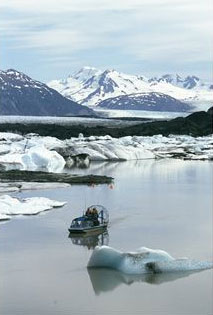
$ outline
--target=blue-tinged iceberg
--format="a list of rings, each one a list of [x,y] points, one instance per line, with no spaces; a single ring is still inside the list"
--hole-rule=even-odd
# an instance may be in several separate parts
[[[103,246],[101,247],[96,247],[92,254],[88,263],[88,268],[97,268],[97,267],[114,269],[122,272],[126,274],[136,274],[159,273],[170,272],[193,271],[200,270],[209,269],[213,267],[213,262],[204,262],[193,260],[186,258],[176,259],[166,252],[162,250],[155,250],[144,247],[141,248],[135,252],[123,252],[119,251],[107,246]]]

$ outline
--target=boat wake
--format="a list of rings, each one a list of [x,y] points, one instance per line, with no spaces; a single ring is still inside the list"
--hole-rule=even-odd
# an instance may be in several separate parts
[[[135,252],[126,252],[126,253],[119,251],[107,246],[103,246],[99,247],[96,247],[92,254],[88,263],[88,268],[97,268],[97,267],[114,269],[120,271],[125,274],[153,274],[174,272],[197,271],[213,268],[213,262],[198,261],[185,258],[176,259],[166,252],[162,250],[155,250],[144,247],[141,248]]]

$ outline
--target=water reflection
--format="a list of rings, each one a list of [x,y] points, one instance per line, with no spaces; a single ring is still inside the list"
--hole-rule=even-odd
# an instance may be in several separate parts
[[[88,273],[92,284],[93,289],[96,295],[110,291],[112,291],[118,287],[122,284],[131,285],[137,282],[143,282],[151,284],[158,285],[168,282],[174,281],[180,278],[188,277],[193,273],[201,271],[187,271],[171,273],[155,273],[137,275],[133,274],[125,274],[116,270],[104,268],[87,268]]]
[[[136,178],[143,176],[143,178],[149,178],[151,173],[151,176],[162,181],[167,180],[183,181],[191,182],[192,178],[194,181],[200,174],[198,165],[198,161],[187,161],[175,159],[161,159],[157,160],[151,159],[149,160],[140,160],[117,162],[118,161],[111,162],[107,161],[103,162],[97,161],[92,161],[89,166],[86,170],[74,169],[67,170],[68,173],[73,173],[77,171],[86,174],[92,173],[96,175],[106,175],[111,176],[117,179],[119,175],[119,177],[123,179],[125,178],[129,178],[129,176]],[[209,163],[207,162],[201,166],[209,167]]]
[[[87,247],[90,251],[90,249],[94,249],[97,246],[108,245],[109,243],[109,235],[107,230],[103,231],[97,231],[92,233],[86,234],[75,234],[71,233],[70,232],[69,237],[74,245],[82,246]]]

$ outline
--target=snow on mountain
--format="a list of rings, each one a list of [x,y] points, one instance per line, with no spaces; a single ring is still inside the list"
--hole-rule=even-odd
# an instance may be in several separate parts
[[[101,71],[97,69],[93,68],[84,67],[78,72],[64,80],[55,80],[48,83],[48,86],[56,90],[66,97],[85,105],[96,105],[103,100],[121,95],[143,92],[151,91],[148,81],[145,77],[140,76],[129,75],[118,72],[114,70],[109,70]]]
[[[182,102],[168,95],[162,93],[152,92],[147,93],[136,93],[128,95],[123,95],[101,101],[97,106],[107,109],[111,109],[134,110],[139,110],[158,111],[162,111],[183,112],[192,110],[193,107],[188,104]]]
[[[213,101],[212,90],[211,92],[212,86],[204,83],[198,78],[195,76],[189,76],[185,78],[182,78],[178,75],[170,75],[168,74],[161,77],[148,79],[143,76],[130,75],[118,72],[115,70],[108,70],[102,71],[95,68],[85,67],[64,80],[55,80],[48,83],[51,88],[55,89],[64,96],[80,103],[84,105],[95,106],[104,100],[123,95],[128,95],[136,93],[143,93],[160,92],[183,102],[187,102],[192,104],[201,102],[202,106],[204,102],[208,102]],[[209,103],[206,107],[207,109],[209,107]]]
[[[44,116],[86,115],[92,115],[94,114],[92,110],[84,106],[78,104],[64,97],[59,93],[46,85],[38,81],[34,80],[25,74],[21,72],[11,69],[4,71],[0,71],[0,115],[21,115]]]
[[[181,77],[180,75],[176,74],[166,74],[159,77],[154,77],[150,79],[149,80],[150,83],[155,82],[164,82],[169,83],[175,86],[186,89],[201,89],[208,90],[213,89],[213,85],[211,85],[208,83],[204,82],[199,78],[198,77],[193,75],[191,76]]]

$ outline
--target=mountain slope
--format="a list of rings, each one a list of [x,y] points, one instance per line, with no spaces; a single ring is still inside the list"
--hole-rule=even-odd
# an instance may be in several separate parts
[[[50,88],[46,85],[38,81],[32,79],[23,73],[17,71],[12,69],[4,71],[0,71],[0,115],[21,115],[44,116],[54,116],[77,115],[94,115],[93,111],[84,106],[80,105],[73,101],[69,100],[56,91]]]
[[[55,80],[48,83],[50,87],[55,89],[66,97],[85,105],[95,106],[104,100],[122,95],[128,95],[136,93],[144,93],[157,92],[165,94],[184,102],[194,103],[199,102],[203,103],[211,101],[213,99],[211,91],[211,86],[203,84],[200,79],[194,76],[183,78],[177,75],[165,75],[161,77],[148,79],[143,76],[129,75],[112,70],[101,71],[97,69],[88,67],[81,68],[81,70],[64,80]]]
[[[171,74],[166,74],[159,77],[154,77],[150,79],[149,80],[150,83],[155,82],[164,82],[169,83],[175,86],[186,89],[200,89],[209,90],[213,89],[213,85],[211,85],[202,81],[199,77],[193,75],[191,76],[181,77],[180,75],[176,74],[175,75]]]
[[[184,112],[192,110],[192,106],[188,104],[182,102],[165,94],[154,92],[147,93],[140,93],[128,95],[123,95],[105,100],[99,103],[98,107],[109,109],[132,110],[165,111],[180,112]]]
[[[66,97],[85,105],[96,105],[100,102],[105,99],[122,95],[142,92],[151,91],[149,84],[146,78],[120,73],[114,70],[109,70],[101,71],[95,68],[84,67],[80,71],[76,73],[64,80],[55,80],[48,83],[48,86],[58,91]]]

